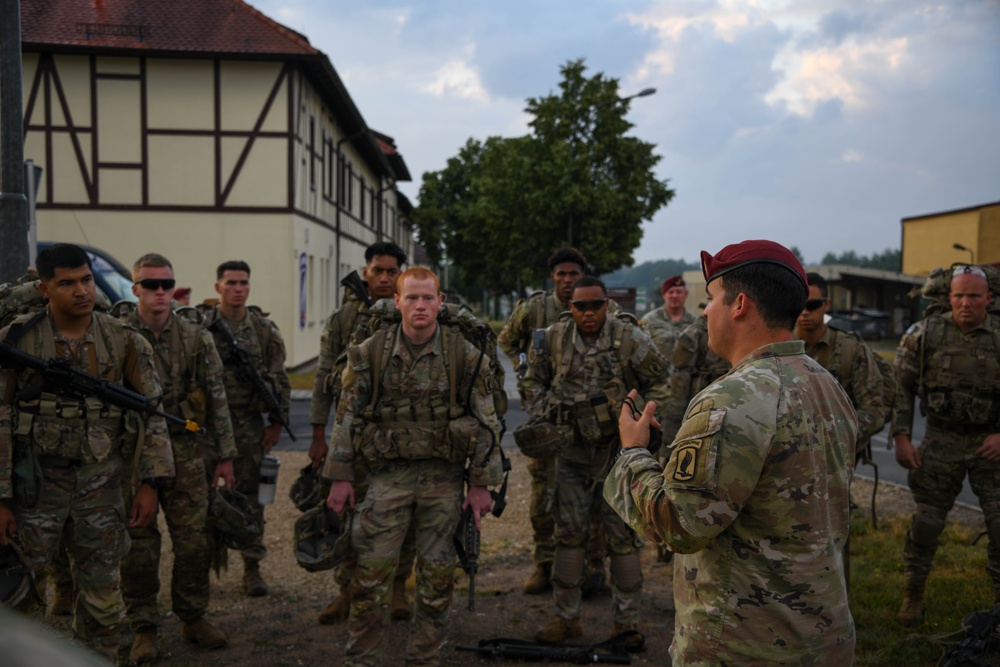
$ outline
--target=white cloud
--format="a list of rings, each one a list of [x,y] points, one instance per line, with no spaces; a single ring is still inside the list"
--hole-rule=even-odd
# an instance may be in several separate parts
[[[858,162],[863,161],[865,157],[863,153],[859,151],[852,149],[848,149],[842,154],[840,159],[844,162]]]
[[[466,60],[450,59],[442,65],[433,73],[431,81],[420,88],[422,90],[436,96],[450,96],[482,102],[488,102],[489,98],[477,72]]]

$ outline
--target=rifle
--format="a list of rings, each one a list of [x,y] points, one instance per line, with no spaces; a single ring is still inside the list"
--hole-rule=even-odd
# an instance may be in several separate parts
[[[631,664],[631,659],[624,647],[624,640],[638,631],[627,631],[598,644],[590,645],[561,644],[555,645],[539,644],[517,639],[501,638],[479,640],[477,647],[457,646],[455,650],[478,653],[481,657],[536,662],[567,662],[577,664],[605,663],[612,664]]]
[[[475,577],[478,570],[478,558],[480,554],[481,540],[481,534],[476,526],[472,508],[468,507],[463,513],[453,537],[454,543],[461,567],[468,575],[470,580],[469,585],[468,610],[475,611]]]
[[[223,360],[225,365],[234,366],[238,378],[250,384],[254,390],[260,396],[272,418],[282,425],[293,442],[297,440],[283,416],[280,403],[268,383],[257,369],[248,350],[237,341],[229,328],[219,317],[208,326],[209,330],[220,334],[226,342],[230,352]]]
[[[941,667],[962,667],[966,665],[971,665],[975,667],[986,667],[987,663],[980,659],[989,648],[990,640],[996,626],[1000,620],[1000,604],[990,610],[970,613],[963,621],[963,626],[966,630],[966,636],[959,643],[948,650],[943,657],[940,663]]]
[[[166,420],[183,426],[187,431],[204,434],[204,430],[196,422],[168,414],[158,409],[155,402],[142,394],[128,389],[118,384],[97,378],[71,367],[66,360],[45,360],[20,350],[6,341],[0,341],[0,367],[21,370],[27,368],[33,369],[41,375],[43,382],[23,390],[18,395],[19,400],[34,400],[48,387],[54,389],[58,394],[79,400],[91,396],[95,396],[105,402],[123,409],[138,412],[150,416],[154,415],[162,417]]]

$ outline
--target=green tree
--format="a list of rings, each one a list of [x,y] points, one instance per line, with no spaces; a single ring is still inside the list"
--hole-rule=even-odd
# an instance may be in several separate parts
[[[844,252],[839,255],[831,252],[826,253],[820,263],[824,265],[838,264],[892,271],[901,271],[901,250],[888,248],[880,253],[874,253],[871,257],[863,255],[859,256],[854,250]]]
[[[653,153],[655,145],[624,135],[634,126],[625,119],[630,103],[618,97],[618,81],[599,74],[587,78],[582,59],[563,65],[560,93],[527,100],[526,110],[532,115],[530,135],[514,138],[491,137],[482,143],[471,138],[455,157],[449,160],[444,170],[425,173],[414,218],[420,240],[435,261],[445,255],[471,283],[497,290],[519,289],[525,284],[541,282],[546,275],[545,258],[558,246],[570,244],[581,249],[598,275],[633,263],[631,256],[641,239],[641,222],[649,219],[675,195],[666,182],[656,179],[652,170],[661,158]]]

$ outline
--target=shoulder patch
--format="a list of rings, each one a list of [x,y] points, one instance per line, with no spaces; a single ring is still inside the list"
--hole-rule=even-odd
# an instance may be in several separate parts
[[[682,424],[672,445],[672,451],[664,472],[665,482],[679,487],[710,490],[715,488],[717,480],[717,464],[719,443],[717,437],[725,419],[726,410],[710,408],[711,400],[698,405],[707,407],[688,415]]]
[[[360,346],[355,345],[350,347],[347,352],[348,360],[349,365],[356,371],[360,371],[367,370],[370,366],[370,362],[367,355],[363,353]]]

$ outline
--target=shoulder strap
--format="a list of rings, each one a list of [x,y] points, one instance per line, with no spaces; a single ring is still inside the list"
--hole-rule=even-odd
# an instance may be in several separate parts
[[[45,315],[46,310],[40,310],[32,315],[29,319],[24,322],[11,324],[4,339],[5,343],[15,346],[20,339],[25,333],[36,325]]]
[[[388,356],[386,348],[390,340],[385,329],[380,329],[371,336],[372,341],[370,349],[372,357],[370,366],[372,390],[369,405],[373,410],[377,405],[381,390],[381,378],[384,371],[384,365]]]

